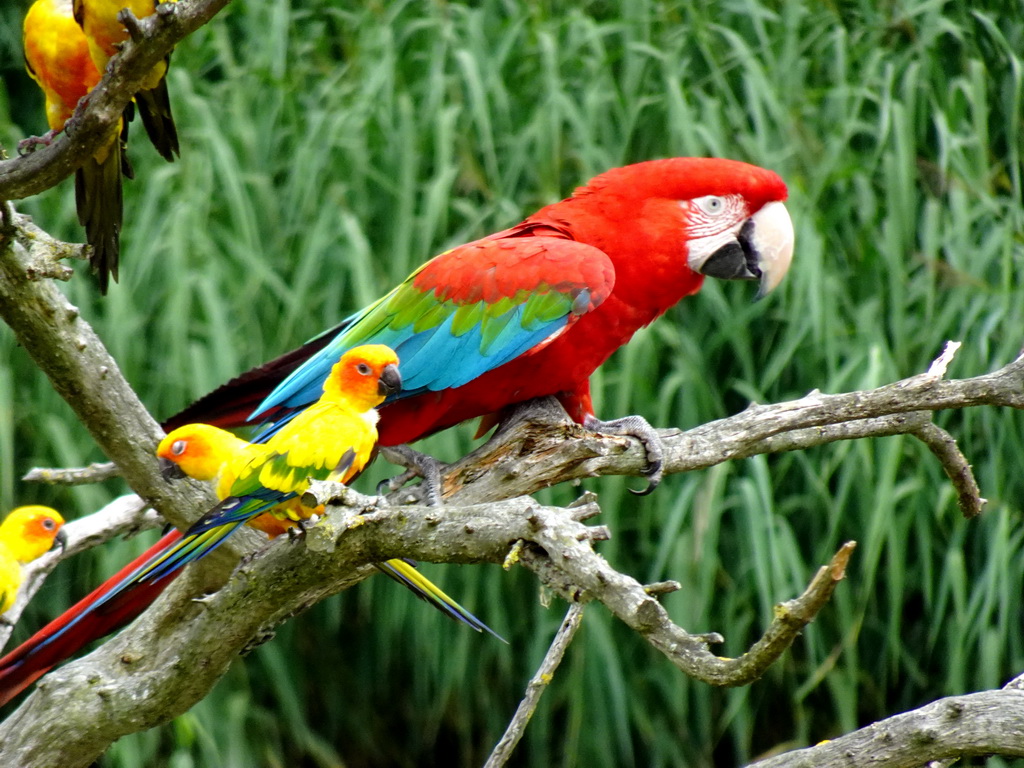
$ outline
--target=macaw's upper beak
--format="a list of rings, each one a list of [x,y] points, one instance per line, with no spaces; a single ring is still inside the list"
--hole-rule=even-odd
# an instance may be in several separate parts
[[[385,398],[389,396],[400,392],[403,380],[396,364],[389,364],[382,370],[378,383],[378,393]]]
[[[167,481],[184,479],[187,476],[178,464],[161,456],[158,460],[161,476]]]
[[[769,293],[780,283],[787,272],[792,258],[794,243],[794,231],[791,219],[785,206],[780,202],[771,202],[741,224],[737,234],[708,256],[695,270],[704,275],[723,279],[760,280],[759,298]]]
[[[59,547],[62,552],[65,550],[68,542],[68,536],[65,529],[61,528],[55,535],[54,541],[50,548],[51,552]]]

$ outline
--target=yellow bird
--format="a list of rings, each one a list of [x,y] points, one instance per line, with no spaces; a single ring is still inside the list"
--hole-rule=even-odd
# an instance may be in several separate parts
[[[24,20],[23,31],[26,68],[45,94],[47,119],[51,132],[45,137],[28,141],[47,143],[62,129],[81,99],[87,95],[100,79],[100,73],[91,57],[88,41],[73,17],[71,0],[38,0],[30,8]],[[90,264],[97,275],[101,293],[106,294],[109,277],[118,278],[119,244],[123,206],[121,173],[131,179],[132,171],[124,154],[118,128],[113,131],[98,151],[77,170],[75,183],[77,213],[92,249]]]
[[[323,509],[305,507],[300,500],[311,478],[348,481],[357,476],[372,456],[376,441],[376,408],[390,392],[397,392],[401,384],[395,352],[383,345],[365,345],[351,350],[338,361],[324,385],[321,399],[282,428],[264,444],[251,444],[219,428],[204,424],[183,425],[162,439],[157,451],[168,476],[184,474],[195,479],[215,482],[218,497],[225,500],[187,532],[183,541],[153,560],[132,577],[138,581],[156,579],[210,552],[244,522],[274,536]],[[476,629],[496,634],[404,560],[392,559],[375,565],[382,571],[445,614]]]
[[[74,0],[74,17],[85,33],[92,59],[97,69],[102,73],[111,57],[117,53],[119,45],[128,39],[128,32],[116,15],[126,7],[135,17],[142,19],[154,13],[157,3],[152,0]],[[180,154],[177,133],[173,118],[166,81],[166,75],[169,63],[169,56],[152,69],[135,99],[145,129],[154,146],[167,161],[173,161],[175,155]]]
[[[66,542],[66,535],[62,528],[64,520],[57,511],[49,507],[32,505],[15,508],[0,525],[0,614],[7,612],[13,606],[23,579],[21,566],[35,559],[57,546],[63,547]]]

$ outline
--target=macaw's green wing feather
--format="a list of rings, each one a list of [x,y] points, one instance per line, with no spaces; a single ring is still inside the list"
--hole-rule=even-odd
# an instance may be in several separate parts
[[[480,240],[446,252],[424,265],[394,290],[352,319],[331,342],[283,381],[259,407],[256,413],[275,407],[298,408],[316,400],[330,368],[348,348],[365,343],[383,343],[395,349],[401,361],[403,387],[397,398],[458,387],[545,343],[605,300],[614,285],[615,271],[607,255],[593,246],[557,237],[506,237]]]

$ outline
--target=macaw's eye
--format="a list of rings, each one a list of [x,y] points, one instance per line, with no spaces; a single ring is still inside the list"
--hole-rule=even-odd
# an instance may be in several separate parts
[[[364,363],[357,364],[357,371],[362,375],[366,376],[371,374],[372,370],[370,366]]]
[[[715,195],[706,196],[694,199],[693,202],[701,211],[707,215],[712,216],[718,215],[724,211],[726,207],[723,198]]]
[[[171,453],[176,456],[180,456],[185,452],[187,445],[187,441],[183,440],[178,440],[173,443],[171,447]]]
[[[44,529],[49,530],[53,530],[56,526],[56,521],[52,518],[44,518],[42,522]]]

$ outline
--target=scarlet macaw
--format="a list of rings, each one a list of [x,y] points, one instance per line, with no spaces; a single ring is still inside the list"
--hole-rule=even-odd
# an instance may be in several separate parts
[[[67,537],[62,528],[65,519],[55,510],[45,506],[32,505],[17,508],[11,511],[0,526],[0,615],[12,608],[22,581],[21,565],[31,561],[57,546],[64,546]]]
[[[165,428],[194,420],[235,428],[255,417],[282,423],[316,399],[320,380],[345,350],[362,343],[383,343],[395,349],[403,361],[403,390],[388,397],[381,409],[380,445],[402,445],[471,418],[484,416],[484,426],[495,423],[509,406],[537,397],[555,395],[576,422],[595,430],[639,435],[647,446],[653,485],[660,475],[655,434],[646,423],[632,417],[608,423],[595,418],[588,377],[619,347],[685,296],[698,292],[705,276],[760,281],[761,295],[774,289],[787,272],[793,252],[793,226],[784,204],[787,188],[775,172],[737,161],[706,158],[670,158],[617,168],[600,174],[563,201],[546,206],[514,227],[439,254],[381,299],[293,351],[237,377],[168,420]]]
[[[24,18],[23,33],[26,68],[45,93],[47,119],[51,130],[47,137],[25,141],[46,143],[63,128],[79,102],[99,81],[100,74],[90,55],[88,41],[72,15],[72,0],[36,0]],[[131,178],[132,172],[125,156],[118,130],[114,130],[104,145],[77,170],[75,183],[77,214],[92,248],[90,263],[97,276],[101,293],[106,294],[110,275],[116,281],[118,276],[119,242],[123,207],[121,174]]]

